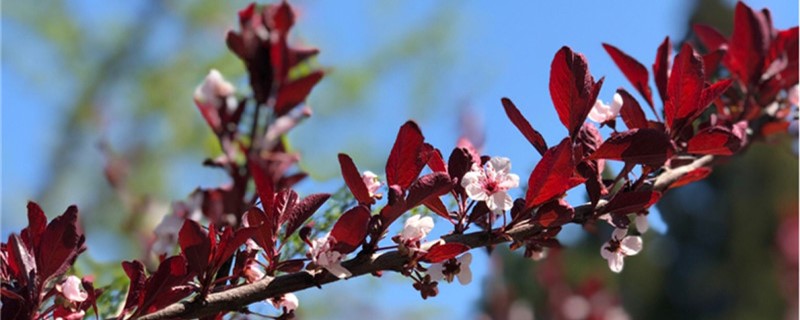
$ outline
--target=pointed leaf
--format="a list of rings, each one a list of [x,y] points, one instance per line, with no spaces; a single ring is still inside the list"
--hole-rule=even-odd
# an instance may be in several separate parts
[[[343,214],[335,224],[330,234],[336,241],[335,249],[343,254],[350,253],[360,246],[366,237],[368,230],[368,223],[370,219],[370,212],[365,206],[356,206]]]
[[[420,152],[423,148],[424,138],[417,124],[412,121],[407,121],[400,129],[386,164],[386,169],[387,183],[390,185],[398,185],[403,190],[407,189],[412,182],[416,179],[427,161],[420,158]]]
[[[574,137],[577,133],[596,101],[603,79],[595,83],[588,69],[588,65],[584,56],[573,52],[570,48],[565,46],[558,51],[551,64],[550,79],[549,87],[551,98],[561,121],[570,133],[570,137]]]
[[[306,197],[294,206],[287,216],[286,220],[287,224],[283,238],[285,240],[295,232],[307,220],[330,198],[330,194],[324,193],[319,193],[315,194],[312,194]]]
[[[736,6],[734,16],[734,26],[726,57],[726,65],[733,74],[746,84],[756,84],[760,81],[761,72],[764,66],[764,57],[769,47],[771,35],[770,30],[771,24],[763,13],[755,11],[742,2],[738,2]]]
[[[603,43],[603,47],[611,57],[615,64],[616,64],[638,92],[644,97],[649,106],[653,106],[652,93],[648,83],[649,81],[649,75],[646,67],[635,59],[619,49],[609,44]]]
[[[427,158],[427,164],[430,169],[435,172],[440,172],[447,173],[447,165],[444,161],[440,150],[435,148],[431,145],[425,142],[423,149],[426,149],[425,154],[422,158]]]
[[[192,272],[199,273],[205,271],[211,258],[211,244],[209,240],[209,236],[196,221],[189,219],[185,219],[184,223],[179,233],[178,242]]]
[[[273,208],[275,199],[274,188],[275,188],[272,180],[267,173],[264,162],[254,157],[251,157],[248,162],[249,168],[255,183],[256,191],[259,196],[264,212],[271,221],[275,214]]]
[[[339,162],[342,174],[346,184],[355,198],[360,203],[369,205],[374,203],[376,201],[371,197],[370,197],[368,189],[364,182],[360,173],[352,160],[348,155],[340,153],[338,157]]]
[[[628,129],[647,128],[648,124],[647,120],[641,107],[637,101],[626,91],[620,88],[616,91],[622,98],[623,104],[620,110],[620,114],[624,122]]]
[[[43,211],[39,205],[32,201],[27,204],[28,214],[27,212],[28,220],[28,226],[21,231],[21,238],[29,249],[38,248],[43,233],[45,232],[47,224],[47,219]]]
[[[460,182],[464,175],[471,170],[473,165],[479,159],[473,159],[469,151],[463,148],[454,148],[448,160],[448,172],[455,185],[454,184],[454,189],[458,194],[465,195],[465,191]]]
[[[174,303],[186,297],[192,291],[178,290],[174,287],[187,284],[189,279],[189,273],[187,267],[187,262],[183,255],[178,255],[167,258],[160,263],[158,269],[147,279],[142,303],[136,313],[149,313],[159,309],[164,306]]]
[[[430,197],[423,202],[426,208],[427,208],[443,218],[450,221],[452,220],[449,215],[448,209],[439,197]]]
[[[501,101],[508,117],[511,121],[523,135],[542,156],[548,148],[543,136],[531,126],[531,125],[524,117],[510,99],[506,98],[502,98]]]
[[[220,243],[223,247],[216,250],[216,255],[214,258],[214,267],[217,268],[225,262],[231,257],[232,257],[237,250],[258,232],[258,229],[254,227],[247,227],[239,229],[232,233],[232,236],[226,235],[223,236]],[[225,231],[232,230],[228,226]]]
[[[607,159],[623,161],[627,163],[642,164],[654,167],[661,167],[667,159],[671,158],[675,150],[670,138],[664,132],[654,129],[633,129],[613,135],[603,143],[597,151],[590,156],[590,159]]]
[[[658,201],[661,197],[661,193],[657,191],[630,191],[626,192],[620,192],[615,195],[614,198],[609,201],[603,209],[603,212],[609,212],[622,215],[632,213],[636,213],[647,209]]]
[[[84,243],[85,239],[82,233],[79,233],[77,224],[78,214],[78,208],[74,205],[69,207],[61,216],[57,217],[50,222],[42,236],[41,240],[41,244],[37,253],[37,261],[36,265],[39,273],[39,283],[43,284],[53,277],[57,277],[64,273],[72,264],[79,253],[85,250]]]
[[[715,100],[726,91],[729,89],[732,83],[732,79],[726,79],[717,82],[706,88],[702,91],[699,103],[699,107],[697,112],[689,117],[687,120],[689,122],[693,121],[702,114],[703,111]]]
[[[278,219],[277,221],[277,225],[280,226],[287,220],[287,216],[296,204],[299,197],[295,191],[291,189],[283,189],[276,195],[275,200],[275,207]]]
[[[144,265],[139,260],[134,260],[132,261],[123,261],[122,264],[123,269],[130,281],[129,285],[128,292],[122,314],[118,317],[124,320],[124,316],[138,306],[144,297],[144,293],[146,278]]]
[[[741,145],[741,140],[732,132],[727,128],[716,126],[714,127],[710,127],[700,131],[688,141],[687,151],[694,154],[713,155],[721,155],[728,156],[733,154],[738,151]]]
[[[673,136],[677,135],[682,128],[686,125],[689,118],[698,112],[699,107],[699,102],[704,85],[704,72],[701,58],[697,55],[692,47],[688,44],[684,44],[680,52],[676,57],[669,79],[668,92],[669,97],[665,104],[665,122]]]
[[[705,68],[705,81],[711,81],[715,77],[720,64],[726,53],[726,49],[718,49],[702,56],[704,68]]]
[[[563,194],[568,190],[583,182],[585,179],[575,175],[575,168],[576,164],[573,157],[572,141],[566,137],[560,144],[548,150],[534,169],[529,178],[528,183],[528,189],[526,195],[526,208],[531,208],[536,207],[550,200]]]
[[[448,243],[435,245],[429,249],[427,253],[420,260],[430,263],[440,263],[456,257],[461,254],[465,252],[469,251],[470,248],[464,244],[452,242],[453,243]]]
[[[256,227],[258,230],[253,237],[254,241],[260,246],[266,250],[271,250],[275,243],[275,231],[276,227],[271,220],[267,218],[264,212],[255,207],[251,207],[243,216],[243,220],[247,222],[247,226]]]
[[[31,276],[37,276],[37,267],[35,257],[26,248],[23,240],[17,235],[12,233],[9,237],[8,242],[5,246],[3,251],[8,255],[3,261],[7,266],[14,280],[20,281],[20,286],[33,287]]]
[[[411,209],[431,198],[436,198],[448,192],[452,189],[453,183],[447,173],[441,172],[435,172],[423,176],[416,180],[409,188],[406,200],[406,208]]]
[[[559,199],[551,201],[544,204],[539,208],[537,210],[532,219],[534,223],[545,228],[557,227],[570,222],[574,216],[574,210],[567,202],[562,199]]]
[[[668,97],[668,78],[672,46],[669,37],[666,37],[658,49],[655,61],[652,67],[656,84],[662,102],[666,102]]]
[[[322,71],[316,71],[306,76],[283,85],[280,89],[278,93],[275,105],[275,113],[276,117],[282,116],[292,110],[296,106],[305,100],[315,85],[322,79],[324,72]]]

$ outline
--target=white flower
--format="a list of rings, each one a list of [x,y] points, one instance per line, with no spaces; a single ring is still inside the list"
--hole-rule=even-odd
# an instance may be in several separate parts
[[[230,82],[226,81],[220,72],[215,69],[212,69],[201,84],[196,87],[194,94],[194,99],[198,105],[213,107],[213,108],[218,109],[222,107],[224,102],[229,109],[235,107],[235,100],[231,103],[230,99],[226,99],[232,96],[235,91],[235,87]]]
[[[420,215],[414,215],[406,220],[404,227],[399,236],[402,242],[413,242],[422,240],[434,227],[434,222],[432,218],[427,216],[423,217]]]
[[[509,158],[501,157],[492,157],[484,169],[477,166],[473,167],[472,171],[465,174],[461,183],[470,198],[477,201],[485,201],[488,208],[495,213],[501,213],[512,208],[513,204],[512,198],[508,195],[507,190],[519,186],[519,176],[510,172],[511,166]]]
[[[287,313],[289,313],[297,309],[299,305],[299,300],[295,294],[291,293],[285,293],[281,298],[277,299],[267,299],[267,301],[271,303],[275,308],[283,310]]]
[[[627,229],[617,228],[613,233],[611,239],[601,247],[601,256],[608,261],[609,268],[614,272],[618,273],[623,269],[624,263],[624,258],[627,256],[632,256],[638,254],[641,250],[644,244],[640,236],[627,236]]]
[[[615,119],[619,113],[623,103],[622,96],[615,92],[611,105],[605,105],[599,98],[596,102],[588,115],[588,118],[597,123],[603,123]]]
[[[535,261],[540,261],[547,257],[547,253],[546,248],[542,248],[541,250],[533,250],[532,249],[530,258]]]
[[[155,228],[154,232],[156,236],[156,240],[153,244],[151,249],[154,254],[159,255],[170,254],[177,243],[179,232],[183,224],[185,219],[173,214],[166,214],[163,218],[159,225]]]
[[[377,190],[381,187],[381,183],[377,175],[370,171],[364,171],[362,175],[362,179],[368,190],[369,196],[373,198],[377,196]]]
[[[252,259],[248,259],[245,265],[243,272],[248,284],[249,283],[253,283],[265,277],[265,273],[262,271],[257,262]]]
[[[647,217],[647,215],[643,214],[637,214],[634,221],[636,228],[637,229],[639,233],[645,233],[649,228],[649,223]]]
[[[88,294],[83,287],[81,279],[73,275],[69,275],[60,285],[60,291],[64,297],[73,302],[83,302],[88,298]]]
[[[308,253],[311,258],[313,263],[320,267],[324,268],[330,272],[330,273],[339,278],[344,278],[352,276],[352,273],[341,265],[341,261],[344,259],[344,255],[337,251],[333,250],[333,244],[335,244],[335,239],[326,234],[325,236],[312,241],[312,247],[310,248]]]
[[[472,273],[470,267],[472,259],[471,253],[466,253],[455,260],[451,259],[442,263],[432,264],[428,269],[428,274],[431,278],[432,281],[438,281],[443,279],[448,282],[452,282],[454,277],[458,278],[460,284],[465,285],[469,284],[472,279]]]

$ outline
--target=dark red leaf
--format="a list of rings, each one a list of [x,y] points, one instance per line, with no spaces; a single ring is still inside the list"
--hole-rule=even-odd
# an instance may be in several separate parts
[[[429,144],[425,142],[423,149],[426,149],[425,154],[422,158],[427,158],[427,164],[430,169],[435,172],[440,172],[447,173],[447,165],[444,161],[440,150],[435,148]]]
[[[275,105],[275,115],[280,116],[285,114],[292,110],[296,106],[305,100],[315,85],[321,80],[324,75],[324,71],[315,71],[301,78],[282,85],[278,93]]]
[[[530,176],[528,182],[528,189],[526,195],[526,208],[533,208],[563,194],[568,190],[583,182],[585,178],[580,177],[575,174],[575,168],[576,164],[573,155],[572,141],[566,137],[560,144],[547,150],[540,161],[536,166]]]
[[[696,114],[701,107],[699,103],[704,86],[704,73],[701,59],[689,44],[684,44],[681,50],[677,56],[673,65],[669,80],[668,91],[668,98],[664,106],[665,122],[670,131],[673,135],[677,135],[684,125],[688,124],[689,119]]]
[[[339,153],[338,158],[342,174],[346,184],[355,198],[360,203],[369,205],[374,203],[376,201],[371,197],[370,197],[368,189],[364,182],[360,173],[352,160],[348,155]]]
[[[712,171],[712,169],[706,167],[702,167],[691,171],[681,177],[680,179],[669,186],[670,189],[675,188],[686,185],[693,182],[701,180],[707,177]]]
[[[34,202],[30,201],[27,206],[28,226],[21,231],[21,238],[29,249],[38,248],[42,235],[45,231],[47,226],[47,218],[40,206]]]
[[[439,197],[431,197],[422,202],[427,208],[443,218],[449,220],[453,220],[449,217],[449,213],[445,205]]]
[[[655,61],[652,67],[656,84],[662,102],[666,101],[668,96],[668,92],[667,88],[668,84],[668,78],[672,46],[668,36],[667,36],[658,49]]]
[[[735,9],[734,20],[734,26],[725,61],[729,70],[747,85],[752,84],[757,84],[760,79],[765,56],[770,44],[771,35],[770,32],[771,24],[768,19],[763,13],[755,11],[742,2],[738,2]]]
[[[85,250],[83,234],[79,232],[77,224],[78,214],[78,208],[74,205],[69,207],[61,216],[57,217],[50,222],[47,227],[41,238],[41,244],[36,252],[38,275],[40,284],[44,284],[53,277],[57,277],[64,273],[71,265],[79,253]]]
[[[435,245],[429,249],[427,253],[420,260],[430,263],[440,263],[450,259],[454,258],[463,253],[469,251],[469,247],[463,244],[459,243],[447,243],[443,244],[439,244]]]
[[[424,144],[424,137],[416,123],[412,121],[407,121],[400,129],[386,164],[386,169],[387,183],[390,185],[398,185],[403,190],[407,189],[412,182],[416,179],[427,161],[420,158],[420,153]]]
[[[551,64],[550,79],[549,87],[551,98],[561,121],[570,133],[570,137],[574,137],[582,125],[594,104],[603,82],[602,78],[596,84],[588,69],[588,65],[584,56],[573,52],[570,48],[565,46],[558,51]]]
[[[293,190],[289,189],[283,189],[276,195],[275,200],[275,209],[278,218],[277,225],[280,226],[286,221],[287,216],[297,202],[297,200],[299,197],[297,193]]]
[[[196,221],[189,219],[185,219],[184,223],[179,233],[178,242],[192,272],[201,273],[206,269],[211,258],[211,244],[208,235]]]
[[[703,89],[700,99],[699,103],[699,107],[696,113],[690,116],[687,121],[690,122],[699,117],[706,108],[710,104],[726,91],[730,87],[732,83],[732,79],[726,79],[717,82],[708,87]]]
[[[419,177],[409,188],[406,200],[406,208],[411,209],[431,198],[438,197],[448,192],[452,189],[453,183],[447,173],[443,172],[435,172]]]
[[[653,106],[652,93],[648,83],[649,81],[649,75],[646,67],[635,59],[619,49],[609,44],[603,43],[604,48],[615,63],[634,87],[645,99],[649,106]]]
[[[732,131],[724,127],[717,126],[713,127],[709,127],[700,131],[688,141],[688,146],[687,151],[694,154],[715,155],[721,155],[728,156],[733,154],[738,151],[741,145],[741,140]]]
[[[335,249],[343,254],[350,253],[360,246],[367,234],[368,230],[368,224],[371,215],[369,209],[363,206],[356,206],[343,214],[336,223],[331,231],[330,236],[336,240]]]
[[[218,267],[227,260],[249,239],[256,235],[258,228],[254,227],[247,227],[236,230],[231,236],[230,228],[227,228],[225,233],[221,239],[220,245],[224,247],[216,249],[216,255],[214,258],[214,266]]]
[[[463,148],[454,148],[448,160],[448,173],[455,184],[454,189],[458,194],[466,195],[464,189],[460,184],[461,180],[466,173],[470,171],[473,165],[479,159],[473,159],[469,151]]]
[[[501,101],[508,117],[511,121],[523,135],[542,156],[548,148],[546,142],[541,134],[533,128],[520,112],[511,100],[507,98],[502,98]]]
[[[710,26],[703,24],[696,24],[692,27],[694,31],[708,52],[716,51],[718,49],[723,45],[727,44],[727,38],[714,28]]]
[[[7,264],[9,271],[15,280],[19,281],[21,286],[28,286],[33,287],[32,281],[35,280],[29,277],[37,275],[36,269],[37,267],[35,259],[31,252],[26,249],[24,242],[18,235],[12,233],[9,237],[8,242],[5,246],[5,250],[8,256],[3,262]]]
[[[637,101],[626,91],[620,88],[616,91],[622,98],[623,104],[620,110],[620,114],[624,122],[628,129],[647,128],[648,124],[647,120],[641,107]]]
[[[650,207],[660,199],[661,193],[657,191],[630,191],[628,192],[618,192],[608,203],[603,209],[603,212],[611,212],[617,214],[622,214],[637,213]]]
[[[257,244],[266,250],[270,251],[273,247],[275,242],[275,231],[276,227],[271,220],[267,218],[264,212],[252,206],[243,216],[243,220],[246,221],[248,226],[257,228],[258,230],[253,237]]]
[[[294,233],[310,217],[330,198],[330,194],[324,193],[319,193],[315,194],[312,194],[306,197],[294,206],[287,216],[286,221],[287,223],[283,238],[286,239]]]
[[[548,228],[560,226],[570,222],[574,216],[574,210],[567,202],[562,199],[556,199],[548,202],[539,207],[533,216],[532,221],[536,224],[546,228]]]
[[[273,179],[267,174],[264,162],[256,158],[251,157],[248,162],[249,168],[255,183],[256,191],[258,193],[264,212],[271,221],[275,214],[273,208],[275,199]]]
[[[667,159],[671,158],[674,153],[675,149],[673,144],[669,137],[662,131],[654,129],[632,129],[616,134],[614,134],[602,144],[598,150],[590,156],[590,159],[604,159],[619,160],[628,163],[642,164],[654,167],[661,167]]]
[[[271,5],[268,6],[266,12],[268,19],[265,19],[270,29],[278,32],[284,35],[288,33],[289,29],[294,25],[295,17],[294,13],[291,7],[287,2],[284,1],[279,4]]]
[[[130,281],[126,301],[123,309],[123,313],[118,317],[122,320],[126,314],[130,312],[142,302],[147,276],[146,278],[144,265],[139,260],[134,260],[132,261],[123,261],[122,264],[123,269]]]
[[[705,68],[705,80],[710,81],[714,78],[722,60],[726,53],[726,49],[718,49],[702,56],[704,68]]]
[[[168,258],[161,262],[157,270],[147,279],[142,303],[137,313],[142,312],[146,314],[160,309],[164,306],[174,303],[186,297],[192,291],[178,287],[188,285],[189,276],[186,259],[181,255],[177,255]]]

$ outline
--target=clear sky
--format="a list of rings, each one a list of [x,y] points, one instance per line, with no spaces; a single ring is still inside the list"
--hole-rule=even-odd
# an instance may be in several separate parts
[[[679,39],[687,33],[684,14],[693,1],[518,1],[514,2],[460,1],[392,1],[379,5],[371,1],[300,1],[297,29],[299,39],[322,50],[319,62],[333,71],[364,68],[359,64],[410,32],[425,33],[431,17],[448,19],[441,23],[452,29],[446,41],[436,41],[436,36],[424,37],[421,50],[435,64],[406,61],[382,69],[363,105],[339,114],[324,111],[325,93],[340,90],[323,81],[309,102],[321,111],[293,133],[292,138],[307,158],[335,161],[335,153],[373,154],[375,159],[385,159],[399,126],[409,118],[417,119],[428,140],[448,154],[458,137],[459,107],[468,104],[482,122],[486,133],[485,154],[511,157],[514,171],[524,180],[540,157],[508,121],[498,100],[508,96],[552,146],[566,134],[555,113],[548,92],[549,65],[555,52],[564,44],[587,56],[594,78],[607,77],[599,98],[609,101],[617,87],[632,88],[602,48],[601,42],[613,44],[649,67],[664,36]],[[63,105],[60,101],[70,97],[70,84],[36,85],[10,68],[4,58],[2,67],[2,236],[19,229],[25,202],[41,187],[48,150],[53,145]],[[379,286],[367,279],[351,279],[320,292],[315,289],[300,293],[301,303],[314,301],[368,306],[370,301],[380,304],[383,315],[390,319],[401,318],[400,312],[421,306],[418,293],[411,288],[411,282],[390,277]],[[427,301],[438,310],[438,319],[461,319],[474,313],[470,306],[480,295],[482,277],[489,271],[489,261],[483,251],[475,252],[473,284],[463,287],[457,284],[442,285],[440,296]],[[21,62],[55,68],[53,52],[46,46],[28,41],[26,35],[2,19],[2,53],[29,56]],[[798,2],[787,1],[747,1],[752,7],[770,6],[776,27],[782,28],[797,25]],[[125,9],[111,7],[103,1],[79,1],[72,13],[91,21],[106,12],[119,14],[125,19]],[[354,157],[360,168],[381,171],[382,162],[365,163]],[[187,192],[197,186],[197,179],[189,179],[179,186]],[[194,112],[191,102],[191,92],[178,93],[187,100],[187,112]],[[571,202],[580,202],[582,194],[570,194]],[[316,184],[322,188],[335,188],[338,183]],[[431,93],[424,90],[427,82],[438,91]],[[225,46],[221,38],[208,43],[217,46]],[[316,190],[314,183],[302,185],[305,190]],[[230,12],[231,26],[235,25],[235,12]],[[53,88],[48,92],[37,92],[34,88]],[[345,298],[337,297],[334,292],[346,292]],[[355,137],[360,143],[345,143]],[[654,221],[661,231],[666,227]],[[348,295],[359,302],[348,301]],[[442,8],[451,11],[442,15]],[[421,102],[420,97],[433,100]]]

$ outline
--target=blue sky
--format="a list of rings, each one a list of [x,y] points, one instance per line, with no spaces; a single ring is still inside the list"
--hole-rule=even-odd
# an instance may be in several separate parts
[[[438,6],[445,6],[454,13],[452,37],[446,41],[423,43],[423,54],[442,55],[431,59],[443,63],[431,65],[410,61],[387,67],[361,105],[340,114],[321,113],[296,130],[291,137],[306,157],[334,161],[337,152],[374,154],[376,159],[385,159],[400,125],[410,118],[417,119],[428,140],[448,154],[458,136],[458,109],[466,103],[482,121],[486,132],[486,154],[510,157],[513,162],[513,170],[523,181],[540,157],[504,116],[499,99],[508,96],[552,146],[566,134],[552,106],[548,91],[549,66],[554,53],[565,44],[588,57],[590,69],[596,78],[607,77],[599,98],[609,101],[617,87],[631,88],[601,46],[602,41],[613,44],[649,67],[664,36],[679,40],[686,32],[685,8],[693,1],[537,1],[492,3],[480,1],[408,2],[392,1],[378,7],[369,1],[303,1],[299,3],[298,36],[303,42],[322,48],[319,63],[333,71],[359,67],[360,63],[408,32],[426,32],[423,27],[430,17],[437,17]],[[22,76],[3,59],[2,64],[2,236],[18,229],[25,202],[41,187],[46,159],[58,133],[49,129],[58,127],[64,100],[70,96],[69,84],[42,85]],[[381,305],[387,318],[402,317],[396,312],[422,306],[409,281],[390,279],[377,288],[369,279],[353,279],[333,286],[333,291],[358,292],[366,290],[376,294],[356,295],[357,299],[372,299]],[[479,250],[473,263],[476,281],[465,287],[455,284],[443,286],[441,296],[425,302],[444,311],[437,319],[462,319],[473,312],[468,306],[480,296],[480,280],[489,270],[489,259]],[[25,55],[30,59],[14,60],[60,70],[51,48],[27,40],[23,32],[3,18],[3,54]],[[797,1],[747,1],[752,7],[770,6],[776,27],[781,28],[797,25]],[[125,17],[126,10],[98,1],[79,1],[70,13],[96,22],[109,12]],[[424,106],[410,96],[421,71],[436,86],[435,99]],[[317,289],[300,293],[301,302],[322,299]],[[359,168],[381,171],[380,163],[356,159]],[[175,185],[182,190],[192,190],[199,182],[195,179],[189,179]],[[324,107],[326,97],[313,94],[309,101],[313,107]],[[335,188],[338,183],[304,184],[303,189]],[[315,92],[322,93],[341,90],[324,81]],[[571,203],[581,202],[582,194],[570,194]],[[180,93],[190,103],[191,92]],[[359,143],[336,142],[355,138]],[[225,46],[219,38],[213,45]],[[234,26],[235,11],[229,15]],[[47,84],[51,79],[36,79]],[[52,91],[41,93],[42,87]]]

